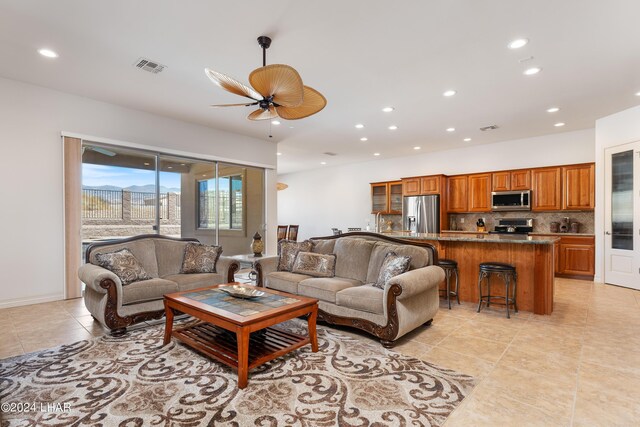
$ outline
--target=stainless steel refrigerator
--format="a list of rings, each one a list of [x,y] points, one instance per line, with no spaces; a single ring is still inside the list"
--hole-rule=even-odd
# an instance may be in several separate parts
[[[440,229],[440,206],[439,195],[428,195],[424,196],[405,196],[403,199],[403,230],[407,230],[419,233],[439,233]]]

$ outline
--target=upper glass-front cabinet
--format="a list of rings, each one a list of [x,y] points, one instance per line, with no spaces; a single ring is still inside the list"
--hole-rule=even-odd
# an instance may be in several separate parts
[[[395,181],[393,182],[389,182],[371,183],[372,209],[372,214],[402,214],[402,181]]]

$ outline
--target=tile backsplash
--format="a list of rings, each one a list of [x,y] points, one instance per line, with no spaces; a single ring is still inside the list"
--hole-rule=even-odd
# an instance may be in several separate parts
[[[450,223],[441,229],[451,229],[451,220],[455,219],[458,230],[471,231],[476,231],[476,222],[478,218],[484,218],[487,231],[493,230],[498,219],[503,218],[534,218],[533,224],[534,232],[541,233],[550,232],[550,222],[560,222],[563,217],[569,217],[571,222],[580,222],[579,233],[594,234],[594,212],[534,212],[526,211],[524,212],[499,212],[479,213],[449,214]],[[460,221],[464,218],[464,222]]]

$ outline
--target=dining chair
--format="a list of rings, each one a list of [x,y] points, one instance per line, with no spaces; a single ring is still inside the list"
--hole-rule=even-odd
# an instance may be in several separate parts
[[[297,241],[298,235],[299,225],[289,225],[288,234],[288,240],[293,241]]]

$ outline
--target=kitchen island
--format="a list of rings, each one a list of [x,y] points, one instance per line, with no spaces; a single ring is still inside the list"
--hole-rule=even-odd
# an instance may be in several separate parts
[[[518,309],[539,314],[551,314],[553,310],[554,270],[554,245],[560,238],[555,236],[534,236],[476,233],[419,233],[398,232],[382,234],[397,239],[425,241],[434,245],[438,249],[438,258],[447,258],[457,261],[459,273],[459,295],[461,301],[477,304],[479,299],[478,283],[479,264],[483,262],[501,262],[514,265],[517,273],[517,289],[516,293]],[[492,277],[492,295],[504,295],[504,286],[500,278]]]

